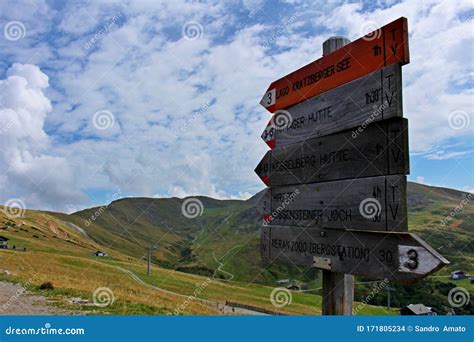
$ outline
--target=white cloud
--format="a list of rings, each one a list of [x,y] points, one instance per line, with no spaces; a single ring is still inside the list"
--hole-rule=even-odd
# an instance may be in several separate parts
[[[65,204],[84,201],[84,196],[74,188],[74,179],[72,171],[64,158],[48,155],[43,152],[50,146],[49,138],[42,128],[47,114],[51,109],[50,100],[45,96],[44,91],[48,86],[48,77],[37,67],[33,65],[14,64],[6,73],[7,77],[5,80],[0,80],[0,121],[2,125],[0,133],[0,168],[5,171],[1,180],[2,188],[0,199],[4,202],[10,198],[22,198],[28,207],[57,208],[65,208]]]
[[[329,35],[342,33],[353,39],[359,36],[362,24],[375,19],[380,26],[403,15],[409,19],[411,63],[404,67],[404,111],[410,122],[410,150],[431,159],[460,158],[460,152],[442,146],[447,140],[469,138],[474,124],[459,130],[449,127],[449,114],[457,110],[472,111],[472,91],[466,86],[472,74],[472,35],[472,22],[458,19],[469,7],[467,2],[439,1],[409,1],[393,4],[387,1],[383,7],[369,11],[357,3],[316,5],[312,2],[296,1],[294,9],[257,21],[235,10],[235,4],[222,2],[160,2],[134,1],[112,4],[93,2],[83,6],[66,5],[56,11],[43,2],[37,7],[44,16],[39,18],[24,5],[18,6],[25,13],[7,9],[8,18],[24,20],[27,31],[26,38],[14,44],[0,40],[0,46],[12,61],[30,61],[42,67],[43,73],[31,66],[14,65],[3,82],[2,115],[12,127],[2,136],[1,167],[10,170],[0,180],[0,185],[8,184],[7,196],[26,196],[35,206],[60,208],[60,203],[85,200],[83,193],[119,188],[128,195],[151,196],[157,194],[172,196],[204,195],[221,198],[246,197],[264,187],[252,170],[268,148],[259,137],[270,115],[257,103],[271,81],[319,57],[322,43]],[[104,109],[113,113],[115,122],[111,129],[99,130],[92,123],[94,113]],[[181,37],[182,24],[196,20],[204,27],[200,39],[190,41]],[[120,18],[87,49],[85,45],[109,19],[120,12]],[[299,16],[265,47],[265,42],[296,12]],[[265,5],[260,1],[245,1],[248,10],[255,14]],[[45,72],[50,76],[51,87],[46,89],[48,81]],[[45,185],[41,189],[33,187],[38,183]]]
[[[426,154],[426,158],[430,160],[444,160],[456,158],[460,158],[472,152],[472,150],[464,151],[450,151],[450,152],[442,150],[440,150],[433,153]]]

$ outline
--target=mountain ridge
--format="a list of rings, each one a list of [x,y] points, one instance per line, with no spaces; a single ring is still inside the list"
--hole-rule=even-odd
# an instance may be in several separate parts
[[[259,228],[261,224],[261,215],[256,205],[265,192],[264,189],[246,200],[220,200],[205,196],[196,196],[163,198],[129,197],[116,200],[107,205],[85,209],[65,216],[57,214],[84,229],[93,240],[104,245],[135,257],[142,257],[148,245],[152,244],[157,246],[159,250],[152,255],[153,262],[161,266],[199,274],[212,274],[225,260],[229,272],[239,280],[269,283],[279,277],[283,277],[286,272],[296,276],[295,270],[282,265],[266,268],[260,264],[259,247]],[[456,243],[446,247],[443,235],[455,241],[459,238],[466,239],[464,249],[473,250],[474,207],[470,201],[463,206],[461,215],[456,216],[446,224],[442,225],[443,219],[449,217],[451,211],[460,206],[463,200],[472,194],[454,189],[430,186],[408,181],[409,231],[419,235],[434,247],[458,260],[465,259],[464,266],[470,258],[460,258],[453,249]],[[195,199],[202,203],[201,213],[191,219],[183,215],[183,203]],[[96,219],[84,228],[84,222],[98,210],[106,207]],[[234,249],[235,257],[230,258],[227,252]],[[451,227],[452,223],[456,228]]]
[[[108,286],[120,296],[120,306],[108,310],[119,313],[141,312],[150,314],[168,312],[181,300],[166,298],[138,287],[147,295],[137,294],[137,284],[129,282],[128,276],[110,267],[115,265],[132,271],[145,281],[182,294],[192,294],[195,284],[212,281],[205,296],[214,300],[230,299],[271,309],[268,297],[280,278],[307,283],[313,293],[294,294],[296,305],[283,309],[288,313],[309,313],[320,303],[321,276],[319,270],[282,264],[264,265],[260,259],[259,236],[261,216],[254,203],[265,193],[261,191],[246,200],[218,200],[201,195],[204,210],[194,218],[184,217],[181,206],[187,199],[196,197],[159,199],[142,197],[120,199],[104,206],[89,208],[72,214],[27,210],[22,217],[12,218],[7,215],[8,210],[0,210],[0,220],[4,225],[1,235],[8,237],[11,247],[15,245],[20,250],[27,248],[26,252],[0,250],[0,277],[37,284],[51,280],[58,289],[59,301],[64,294],[90,296],[96,287]],[[473,275],[474,253],[474,207],[469,193],[456,190],[408,183],[409,231],[419,236],[449,260],[451,264],[414,287],[403,287],[392,283],[398,295],[392,299],[395,306],[403,306],[414,300],[435,306],[442,312],[448,291],[459,284],[450,283],[449,272],[459,268]],[[361,285],[356,285],[356,301],[371,293],[370,285],[362,285],[368,280],[356,276]],[[367,307],[368,312],[380,314],[385,300],[383,293],[373,299],[379,307]],[[154,246],[152,257],[152,269],[156,276],[147,277],[146,260],[150,245]],[[208,309],[192,305],[186,312],[193,313],[209,313]],[[98,259],[92,254],[98,250],[105,251],[110,256]],[[87,221],[96,211],[100,214],[86,226]],[[469,279],[460,285],[470,289]],[[427,287],[437,295],[425,294]],[[152,305],[147,296],[155,296]]]

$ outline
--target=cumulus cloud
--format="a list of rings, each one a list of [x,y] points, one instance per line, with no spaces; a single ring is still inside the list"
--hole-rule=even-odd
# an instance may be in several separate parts
[[[4,203],[10,198],[21,198],[28,207],[55,208],[65,208],[65,205],[84,201],[85,197],[75,190],[73,173],[64,158],[49,155],[45,152],[51,144],[50,139],[43,129],[47,113],[52,109],[50,100],[43,94],[48,85],[48,77],[35,65],[14,63],[6,72],[7,78],[0,81],[0,121],[2,125],[0,129],[0,164],[3,175],[0,181],[2,186],[1,199]]]
[[[272,6],[272,15],[263,15],[268,4],[258,1],[243,1],[243,7],[233,2],[154,2],[140,1],[113,3],[93,2],[78,6],[74,2],[54,9],[46,2],[39,2],[40,16],[23,4],[1,8],[6,20],[22,20],[27,30],[25,39],[15,42],[0,40],[0,46],[10,64],[0,64],[6,75],[2,83],[2,146],[0,164],[7,171],[0,180],[5,198],[23,196],[36,207],[61,209],[63,203],[78,205],[87,200],[85,193],[99,204],[102,200],[94,197],[96,193],[114,193],[118,188],[126,196],[173,196],[204,195],[222,198],[245,197],[262,189],[263,185],[252,171],[268,148],[259,137],[270,116],[257,102],[271,81],[319,57],[322,43],[329,35],[342,34],[352,39],[359,37],[367,22],[380,26],[403,15],[409,19],[411,64],[404,66],[404,113],[410,120],[410,150],[423,158],[442,160],[467,156],[470,149],[465,142],[472,134],[472,89],[468,86],[472,75],[472,21],[465,14],[469,9],[468,2],[442,1],[423,1],[381,2],[379,6],[333,2],[315,5],[313,1],[285,1]],[[104,110],[112,113],[114,125],[106,129],[98,129],[94,122],[94,114]],[[182,29],[187,22],[198,22],[204,29],[197,39],[184,39]],[[458,110],[469,124],[453,125],[452,114]],[[448,140],[463,140],[464,144],[443,147]]]

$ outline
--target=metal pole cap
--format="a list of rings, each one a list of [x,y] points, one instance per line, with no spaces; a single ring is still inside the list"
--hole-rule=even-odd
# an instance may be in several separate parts
[[[351,42],[350,41],[349,39],[341,36],[333,36],[335,37],[330,37],[330,38],[323,42],[323,56],[325,56]]]

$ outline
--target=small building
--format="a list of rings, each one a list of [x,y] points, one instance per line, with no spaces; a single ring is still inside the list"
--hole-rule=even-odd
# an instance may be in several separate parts
[[[103,257],[107,256],[107,253],[105,252],[100,251],[96,251],[93,255],[97,257]]]
[[[9,239],[3,236],[0,236],[0,249],[8,249],[8,243]]]
[[[290,283],[290,279],[280,279],[282,280],[278,280],[277,283],[279,285],[283,285],[288,284]]]
[[[404,307],[400,309],[400,314],[402,315],[406,315],[429,316],[436,315],[436,313],[431,310],[431,307],[426,307],[425,305],[421,304],[408,304],[410,305]]]
[[[454,280],[464,279],[466,276],[465,272],[460,270],[456,270],[451,273],[451,279]]]
[[[288,290],[295,291],[301,291],[302,289],[300,285],[294,284],[290,284],[286,287]]]

